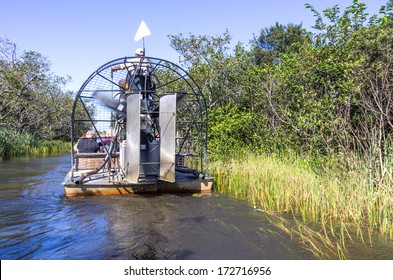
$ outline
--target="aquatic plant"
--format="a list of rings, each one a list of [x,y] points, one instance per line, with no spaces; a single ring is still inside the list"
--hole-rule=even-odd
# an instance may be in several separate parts
[[[32,155],[51,155],[65,153],[69,152],[71,149],[71,143],[60,140],[53,140],[49,141],[41,141],[37,147],[31,147],[29,150],[29,154]]]
[[[215,178],[215,189],[219,192],[230,194],[238,198],[246,198],[257,208],[270,213],[290,213],[294,219],[294,224],[290,225],[280,222],[281,229],[289,226],[288,230],[315,251],[318,256],[322,257],[322,247],[336,253],[339,258],[345,258],[345,245],[347,240],[351,241],[352,236],[357,236],[365,243],[372,244],[372,237],[376,235],[386,238],[393,239],[393,190],[389,188],[382,188],[370,181],[367,173],[362,169],[349,171],[345,174],[341,172],[324,172],[316,173],[307,160],[288,154],[286,158],[275,155],[256,156],[251,154],[240,160],[216,161],[211,165]],[[393,182],[391,178],[386,178],[390,186]]]
[[[3,129],[3,127],[0,131],[0,157],[7,159],[11,157],[26,155],[45,155],[62,153],[70,151],[71,147],[71,143],[60,140],[53,140],[49,141],[41,140],[37,137],[33,135],[26,132],[20,132],[8,129]]]

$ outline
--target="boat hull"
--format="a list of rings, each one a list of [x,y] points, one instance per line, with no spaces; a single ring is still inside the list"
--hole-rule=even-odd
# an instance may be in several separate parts
[[[195,179],[186,177],[180,179],[175,182],[156,181],[154,182],[144,182],[135,184],[124,182],[109,182],[106,180],[92,180],[87,183],[79,184],[74,183],[70,178],[71,171],[63,183],[66,196],[95,195],[117,195],[138,194],[161,193],[205,193],[212,192],[213,178]]]

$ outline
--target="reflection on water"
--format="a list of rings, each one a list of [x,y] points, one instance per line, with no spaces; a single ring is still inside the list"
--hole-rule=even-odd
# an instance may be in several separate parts
[[[75,197],[71,198],[65,197],[61,183],[69,168],[69,155],[43,158],[0,161],[0,259],[7,259],[311,259],[315,257],[295,241],[279,234],[262,213],[251,208],[246,204],[222,195],[212,194],[199,196],[185,195],[114,196]],[[354,249],[355,255],[364,256],[364,252]]]

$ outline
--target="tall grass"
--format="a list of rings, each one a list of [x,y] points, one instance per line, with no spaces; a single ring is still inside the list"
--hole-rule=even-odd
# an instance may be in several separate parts
[[[370,181],[366,173],[359,171],[352,171],[343,176],[336,176],[324,174],[318,174],[308,165],[307,161],[291,156],[285,159],[277,156],[258,156],[250,155],[241,160],[217,161],[211,165],[215,178],[215,188],[220,192],[247,199],[256,207],[273,214],[272,219],[282,228],[291,226],[279,220],[275,213],[290,213],[294,218],[295,224],[290,231],[308,244],[310,248],[315,247],[318,256],[322,256],[319,252],[323,246],[335,252],[340,258],[344,258],[345,242],[354,234],[359,236],[363,242],[371,242],[373,235],[377,234],[383,237],[393,239],[393,188],[376,188]],[[318,230],[313,230],[310,225],[318,225]],[[393,181],[389,180],[392,187]],[[365,239],[365,233],[369,237]]]
[[[30,147],[29,151],[28,152],[29,155],[51,155],[64,153],[72,151],[71,150],[71,143],[60,140],[53,140],[49,141],[43,141],[39,143],[38,147]]]
[[[56,154],[71,151],[71,144],[60,140],[42,141],[37,137],[31,134],[24,132],[19,132],[5,129],[1,127],[0,132],[0,157],[4,158],[8,158],[17,156],[30,155],[43,155]]]

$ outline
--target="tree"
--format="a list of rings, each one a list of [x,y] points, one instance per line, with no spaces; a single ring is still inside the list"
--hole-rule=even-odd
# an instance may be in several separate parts
[[[392,146],[391,142],[393,130],[392,124],[393,94],[391,86],[393,82],[392,71],[393,52],[392,21],[383,7],[379,16],[368,17],[365,4],[355,1],[341,14],[337,6],[324,10],[323,16],[309,6],[317,16],[316,24],[317,32],[313,35],[314,40],[312,44],[304,44],[298,52],[289,52],[280,56],[280,63],[270,67],[266,79],[266,98],[271,108],[268,119],[276,120],[274,129],[277,133],[276,139],[283,143],[287,141],[291,145],[300,147],[313,153],[329,155],[342,154],[349,164],[353,163],[356,156],[365,160],[370,168],[376,185],[386,187],[391,177],[391,161]]]
[[[388,8],[389,17],[392,18],[393,18],[393,0],[389,0],[386,4],[386,5]]]
[[[294,24],[282,25],[277,22],[275,25],[261,30],[259,36],[251,41],[252,45],[252,54],[255,64],[263,66],[264,65],[274,64],[279,62],[280,55],[283,54],[298,51],[302,45],[310,40],[309,34],[306,31],[301,25],[292,25]]]
[[[251,51],[246,51],[242,45],[238,44],[232,53],[228,52],[229,37],[223,36],[216,38],[205,36],[176,37],[174,46],[188,63],[189,70],[203,86],[204,92],[209,101],[211,116],[209,130],[211,142],[210,148],[217,155],[250,149],[272,150],[287,147],[315,155],[324,155],[328,158],[340,156],[346,166],[353,166],[358,158],[363,159],[369,166],[376,184],[385,187],[389,183],[388,174],[392,174],[393,130],[392,123],[393,100],[392,85],[393,38],[392,21],[389,7],[382,7],[379,15],[369,16],[363,3],[354,0],[352,4],[341,12],[338,6],[326,9],[321,14],[310,5],[305,5],[316,15],[315,32],[310,34],[299,26],[278,24],[262,30],[260,36],[254,39]],[[214,148],[228,142],[233,149],[227,150]]]
[[[182,66],[186,67],[197,82],[202,88],[203,93],[207,100],[209,109],[213,107],[221,100],[225,90],[226,73],[225,72],[227,68],[223,69],[224,63],[227,57],[228,44],[230,43],[231,37],[227,31],[220,36],[213,37],[211,36],[196,36],[189,33],[189,37],[184,37],[183,34],[173,35],[169,35],[170,45],[181,55],[180,59]]]
[[[65,136],[68,128],[62,127],[59,132],[59,128],[62,122],[57,119],[60,116],[64,116],[63,109],[64,101],[71,98],[70,94],[63,93],[61,87],[65,85],[66,79],[55,75],[50,72],[50,64],[45,57],[38,53],[33,51],[26,51],[19,57],[16,56],[16,51],[15,47],[7,50],[7,46],[12,46],[12,43],[4,41],[2,50],[3,56],[1,62],[2,66],[0,80],[2,98],[0,102],[0,125],[17,131],[23,131],[32,134],[36,134],[40,137],[49,140]],[[57,131],[53,128],[57,126]]]
[[[386,186],[391,174],[392,158],[391,160],[393,131],[393,32],[393,20],[385,21],[379,26],[375,25],[362,29],[355,33],[348,43],[348,50],[350,54],[350,59],[354,60],[354,75],[358,90],[354,92],[356,103],[352,111],[352,132],[355,146],[361,153],[363,157],[368,159],[371,169],[374,173],[373,176],[379,186]]]
[[[182,34],[175,36],[170,36],[171,46],[180,53],[183,64],[201,87],[204,95],[206,97],[211,117],[209,123],[210,151],[211,155],[219,155],[236,149],[240,152],[242,146],[244,150],[256,145],[260,146],[264,141],[257,141],[261,126],[256,123],[262,123],[261,116],[255,115],[263,101],[259,97],[260,92],[258,83],[260,82],[258,67],[253,64],[251,56],[240,43],[235,46],[233,52],[229,51],[230,35],[226,32],[222,35],[216,37],[191,35],[185,38]],[[228,143],[223,146],[223,142]]]
[[[62,88],[67,82],[69,78],[60,77],[54,74],[50,70],[50,62],[43,56],[39,53],[32,51],[25,51],[19,56],[16,45],[7,39],[0,39],[0,130],[17,135],[30,135],[26,138],[32,139],[29,145],[38,145],[40,140],[48,140],[59,139],[68,140],[70,136],[70,128],[69,117],[71,110],[73,101],[71,92],[63,92]],[[3,133],[5,140],[0,142],[8,141],[6,135],[9,135]]]

